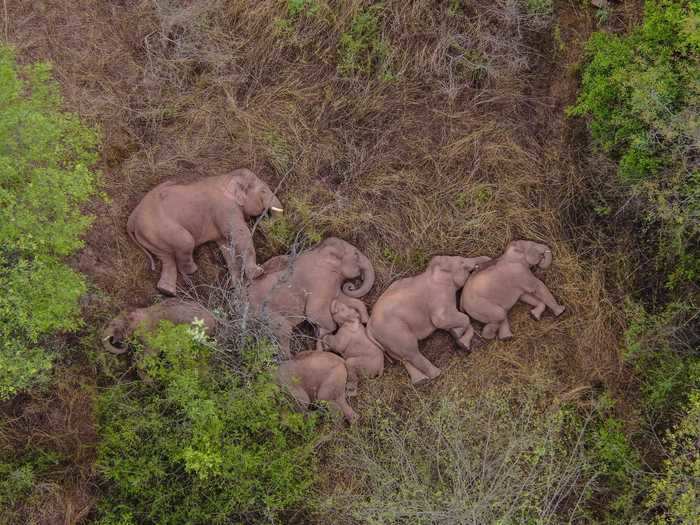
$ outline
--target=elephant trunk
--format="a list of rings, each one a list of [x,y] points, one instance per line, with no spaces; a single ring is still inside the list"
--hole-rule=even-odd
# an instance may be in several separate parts
[[[342,291],[347,295],[354,298],[359,298],[365,296],[373,286],[375,281],[375,271],[370,261],[363,253],[360,258],[360,263],[362,284],[357,289],[352,282],[346,282],[342,287]]]
[[[543,256],[541,260],[538,265],[540,269],[547,269],[551,265],[552,261],[552,253],[549,247],[545,245],[541,245],[543,252]]]
[[[127,350],[127,345],[123,341],[119,341],[112,335],[106,334],[108,335],[103,334],[103,346],[105,350],[113,354],[118,355],[125,353]]]
[[[128,350],[128,346],[121,336],[116,334],[117,331],[121,332],[118,328],[119,321],[115,320],[106,327],[102,334],[102,343],[105,350],[113,354],[119,355],[124,353]]]

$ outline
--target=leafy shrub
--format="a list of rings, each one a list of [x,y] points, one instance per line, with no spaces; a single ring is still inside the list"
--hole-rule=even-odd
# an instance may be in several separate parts
[[[652,0],[645,3],[644,23],[625,36],[597,33],[592,35],[587,45],[588,61],[583,71],[582,86],[577,102],[568,112],[573,116],[588,116],[590,131],[595,141],[619,163],[619,177],[635,194],[645,198],[647,205],[646,222],[659,224],[661,235],[658,257],[661,266],[669,268],[667,283],[672,289],[700,278],[700,256],[697,251],[700,219],[700,174],[697,163],[697,118],[700,93],[698,60],[700,48],[697,30],[700,8],[697,2],[677,0]]]
[[[313,419],[287,410],[277,387],[272,383],[269,373],[271,349],[258,346],[243,353],[243,374],[226,373],[212,358],[213,348],[199,331],[183,325],[175,327],[164,321],[156,333],[144,336],[147,348],[157,350],[160,355],[150,352],[143,357],[143,369],[151,381],[124,382],[108,388],[98,399],[98,421],[102,439],[98,453],[98,467],[107,481],[106,494],[101,504],[103,523],[206,524],[229,523],[232,518],[249,523],[259,517],[274,521],[279,513],[300,501],[313,479],[313,469],[311,441],[315,424]]]
[[[83,246],[80,237],[90,223],[90,217],[82,215],[79,206],[95,193],[96,175],[88,169],[98,160],[95,153],[98,142],[96,133],[82,124],[76,116],[61,110],[62,101],[48,64],[41,63],[18,68],[11,50],[3,46],[0,50],[0,237],[3,241],[0,250],[0,318],[0,400],[8,398],[37,380],[51,367],[51,359],[42,346],[42,339],[56,331],[71,331],[79,326],[78,299],[86,288],[83,279],[60,260]]]
[[[664,462],[662,475],[652,482],[651,492],[646,502],[647,507],[659,511],[655,523],[661,525],[700,523],[700,498],[698,480],[700,480],[700,449],[697,442],[700,431],[700,393],[696,392],[690,397],[685,416],[675,428],[667,434],[668,458]]]
[[[583,449],[581,436],[585,425],[566,408],[543,413],[535,396],[524,392],[509,392],[503,389],[485,391],[473,399],[466,399],[464,390],[456,389],[441,400],[425,398],[414,391],[403,405],[412,409],[400,414],[380,400],[364,411],[364,422],[338,437],[325,461],[329,477],[345,479],[343,486],[318,502],[323,522],[383,524],[400,523],[426,524],[479,523],[557,523],[576,520],[581,514],[580,504],[589,494],[587,487],[596,475]]]
[[[360,75],[370,75],[377,70],[385,80],[390,80],[391,74],[387,68],[388,45],[381,36],[380,19],[380,13],[383,8],[382,4],[374,4],[353,17],[349,30],[341,35],[339,43],[339,59],[337,67],[338,73],[345,76]]]
[[[653,422],[658,419],[665,422],[676,407],[685,405],[689,393],[700,388],[700,355],[692,340],[688,341],[683,333],[692,330],[693,317],[698,309],[690,302],[673,302],[666,306],[664,310],[654,315],[648,313],[642,305],[628,301],[626,311],[629,325],[625,335],[625,360],[631,364],[640,380],[644,407]]]

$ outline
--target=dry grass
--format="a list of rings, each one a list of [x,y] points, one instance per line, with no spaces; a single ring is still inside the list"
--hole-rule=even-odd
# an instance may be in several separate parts
[[[568,311],[560,320],[530,321],[523,306],[512,312],[513,341],[492,343],[467,355],[457,353],[448,337],[439,335],[425,343],[425,353],[446,372],[424,391],[436,397],[451,389],[469,390],[508,382],[535,385],[552,400],[573,400],[598,380],[614,386],[621,374],[617,351],[622,321],[604,276],[605,259],[592,259],[582,232],[561,221],[571,217],[588,184],[576,168],[561,110],[571,100],[573,75],[566,67],[590,29],[590,19],[575,7],[564,7],[559,20],[569,59],[559,66],[554,63],[550,21],[528,15],[518,0],[445,2],[389,0],[378,14],[381,34],[388,47],[380,65],[391,73],[341,77],[336,70],[340,37],[368,2],[318,0],[318,13],[289,17],[284,1],[85,0],[80,10],[64,0],[45,0],[10,4],[8,33],[22,60],[51,60],[70,106],[103,129],[103,183],[110,200],[91,205],[97,219],[87,241],[91,256],[81,262],[99,290],[113,300],[113,310],[152,302],[156,280],[140,250],[126,237],[125,225],[129,212],[149,189],[165,179],[191,180],[241,166],[251,167],[275,188],[289,211],[287,222],[292,232],[303,230],[309,238],[335,234],[357,245],[374,261],[378,278],[370,303],[395,279],[421,270],[435,254],[496,255],[514,238],[536,239],[554,246],[554,265],[543,278]],[[401,410],[412,410],[399,402],[409,388],[404,372],[395,366],[353,402],[361,413],[377,396]],[[204,285],[221,277],[223,267],[214,247],[202,247],[196,256],[200,268],[194,285]],[[255,236],[260,259],[282,252],[285,246],[262,224]],[[460,7],[448,14],[448,4]]]

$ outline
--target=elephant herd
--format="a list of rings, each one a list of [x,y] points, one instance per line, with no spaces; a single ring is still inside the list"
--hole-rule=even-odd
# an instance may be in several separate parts
[[[513,240],[499,258],[446,256],[434,256],[423,273],[393,282],[373,305],[371,316],[362,298],[374,287],[375,275],[371,261],[353,245],[333,236],[296,256],[280,255],[258,265],[248,221],[269,211],[282,214],[282,205],[271,189],[250,170],[239,169],[225,175],[205,178],[187,185],[168,181],[149,191],[129,217],[127,229],[130,236],[145,252],[154,271],[156,257],[162,264],[157,288],[162,294],[175,297],[177,273],[188,276],[197,270],[192,251],[204,242],[216,241],[232,275],[245,274],[248,301],[256,313],[268,319],[284,358],[277,371],[277,380],[305,409],[312,401],[325,400],[339,408],[349,423],[357,417],[345,397],[356,395],[359,380],[381,376],[387,359],[401,362],[415,385],[437,377],[441,371],[419,352],[419,342],[439,329],[449,332],[461,348],[469,349],[474,333],[471,318],[484,324],[481,337],[507,339],[512,336],[507,313],[519,300],[531,306],[531,315],[538,320],[548,307],[556,317],[565,310],[531,270],[535,266],[545,269],[552,263],[552,252],[546,245],[526,240]],[[135,329],[153,329],[163,319],[176,323],[189,323],[199,318],[207,332],[212,333],[217,323],[213,315],[202,306],[172,297],[153,306],[124,312],[107,325],[102,337],[107,351],[123,354]],[[316,329],[316,350],[291,353],[290,340],[296,326],[307,320]]]

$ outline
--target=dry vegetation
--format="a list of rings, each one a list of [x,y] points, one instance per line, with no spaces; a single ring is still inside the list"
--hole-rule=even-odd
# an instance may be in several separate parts
[[[64,0],[8,2],[6,30],[22,61],[49,59],[71,108],[103,131],[102,171],[107,199],[90,205],[97,217],[77,266],[89,275],[94,287],[85,304],[88,322],[97,326],[125,305],[144,305],[154,300],[156,275],[150,272],[142,252],[126,237],[126,217],[146,191],[165,179],[191,180],[247,165],[274,187],[289,212],[284,223],[259,226],[256,237],[261,259],[285,251],[299,230],[309,243],[325,235],[337,235],[359,246],[376,265],[378,279],[370,302],[396,278],[421,270],[433,254],[497,255],[512,238],[531,238],[553,245],[554,264],[543,279],[568,310],[562,319],[533,322],[521,306],[511,315],[515,339],[479,347],[469,355],[457,351],[447,336],[439,334],[424,345],[426,354],[444,370],[442,378],[414,393],[401,369],[393,367],[354,401],[359,413],[370,414],[375,397],[401,414],[410,414],[417,396],[433,399],[510,383],[536,389],[547,403],[574,402],[601,383],[614,390],[624,383],[617,352],[623,325],[613,280],[606,283],[604,250],[591,244],[585,226],[577,223],[576,209],[589,187],[581,167],[592,169],[569,144],[573,132],[561,114],[576,89],[571,68],[593,23],[578,3],[562,4],[555,32],[555,18],[531,13],[517,0],[432,2],[387,1],[375,11],[378,27],[376,46],[363,54],[363,68],[345,76],[337,70],[344,49],[341,40],[368,2],[311,0],[295,13],[283,1],[169,0],[81,1],[79,9]],[[194,284],[206,284],[224,271],[215,249],[204,246],[196,256],[201,267]],[[353,476],[336,470],[323,481],[325,491]],[[325,459],[338,462],[331,449]]]

